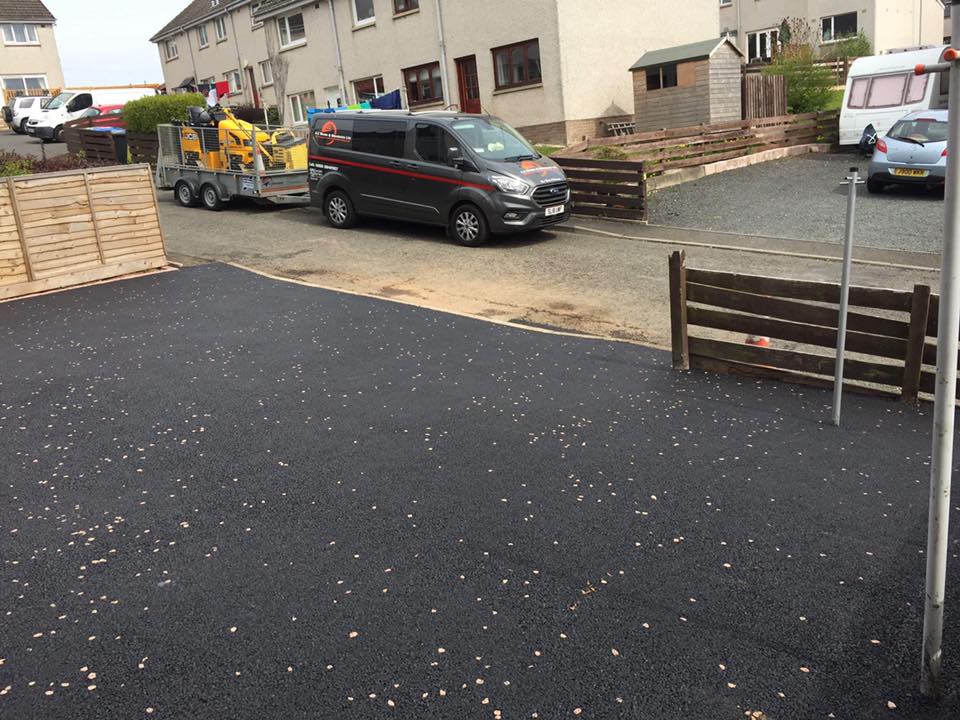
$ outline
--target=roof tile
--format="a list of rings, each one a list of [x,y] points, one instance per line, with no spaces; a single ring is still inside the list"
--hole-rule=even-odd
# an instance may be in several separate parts
[[[0,20],[7,21],[30,21],[48,23],[55,23],[55,18],[41,0],[0,0]]]

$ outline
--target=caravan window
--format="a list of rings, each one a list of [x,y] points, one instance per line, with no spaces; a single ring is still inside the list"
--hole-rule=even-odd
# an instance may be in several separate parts
[[[876,108],[895,107],[903,104],[904,92],[908,75],[904,74],[898,74],[872,78],[867,100],[867,107]]]
[[[917,75],[915,74],[910,76],[904,105],[905,104],[911,104],[919,102],[923,100],[926,94],[928,75]]]
[[[852,81],[848,103],[848,107],[853,108],[864,108],[866,97],[869,84],[869,78],[859,78]]]

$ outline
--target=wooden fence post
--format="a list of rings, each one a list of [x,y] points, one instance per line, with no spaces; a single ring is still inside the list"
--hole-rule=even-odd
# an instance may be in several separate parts
[[[674,251],[669,259],[671,329],[673,368],[679,370],[688,370],[690,366],[687,317],[686,280],[685,255],[684,251]]]
[[[29,249],[26,237],[17,196],[16,185],[16,181],[14,177],[8,177],[7,182],[10,201],[18,233],[26,274],[29,281],[33,281],[35,278],[29,253]]]
[[[641,162],[637,172],[638,172],[638,194],[641,205],[640,211],[641,217],[638,219],[645,221],[648,219],[647,214],[647,189],[646,170],[645,163]]]
[[[903,383],[901,397],[904,402],[915,402],[918,397],[920,380],[923,363],[923,353],[926,336],[931,293],[930,287],[926,285],[914,285],[906,355],[905,359]]]
[[[99,258],[101,265],[105,263],[100,228],[89,179],[89,174],[84,170],[83,177],[88,202],[88,206],[91,216]]]

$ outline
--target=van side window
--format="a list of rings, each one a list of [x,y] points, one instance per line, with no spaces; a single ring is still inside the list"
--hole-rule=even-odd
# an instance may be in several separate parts
[[[93,103],[91,94],[87,93],[82,93],[73,98],[68,109],[71,112],[75,112],[79,110],[83,110],[92,106]]]
[[[370,119],[358,119],[354,122],[352,145],[354,151],[389,157],[403,157],[405,138],[405,123]]]
[[[417,159],[427,162],[449,165],[449,149],[456,145],[451,135],[438,126],[420,123],[416,125],[415,152]]]

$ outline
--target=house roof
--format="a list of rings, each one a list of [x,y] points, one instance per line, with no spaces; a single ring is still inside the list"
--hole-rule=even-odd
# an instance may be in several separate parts
[[[41,0],[0,0],[0,20],[5,21],[37,22],[46,23],[55,23],[55,17],[47,8]]]
[[[296,7],[308,4],[312,0],[263,0],[255,5],[258,5],[254,10],[254,17],[258,21],[289,9],[295,9]]]
[[[727,37],[719,39],[710,39],[694,43],[651,51],[644,54],[630,69],[632,71],[644,69],[650,67],[711,57],[722,45],[727,44],[741,56],[744,54]]]
[[[220,14],[235,7],[247,4],[250,0],[223,0],[214,6],[211,0],[194,0],[151,38],[151,42],[157,42],[167,36],[173,34],[202,21]],[[19,0],[10,0],[14,3]],[[5,0],[0,0],[1,4]]]

